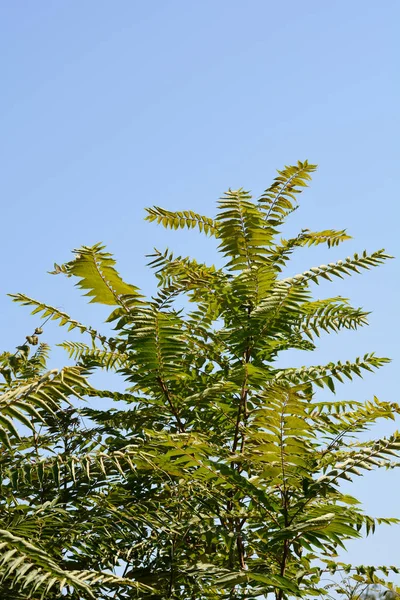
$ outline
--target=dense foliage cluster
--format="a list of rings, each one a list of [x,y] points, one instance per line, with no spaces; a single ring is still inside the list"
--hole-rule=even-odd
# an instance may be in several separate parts
[[[388,360],[371,354],[343,362],[297,368],[278,368],[276,360],[287,349],[314,351],[317,335],[365,326],[368,314],[339,296],[315,300],[312,284],[335,277],[342,278],[379,265],[389,258],[383,250],[363,253],[286,278],[281,274],[296,248],[324,244],[334,247],[349,238],[345,231],[301,231],[295,238],[283,239],[279,235],[286,218],[297,208],[297,199],[316,167],[306,162],[285,168],[256,202],[243,190],[229,191],[219,202],[215,219],[189,211],[175,212],[157,207],[148,210],[147,219],[172,229],[193,228],[217,239],[225,267],[217,268],[168,251],[152,254],[150,265],[158,281],[158,295],[146,300],[137,287],[120,279],[113,257],[100,245],[79,248],[71,261],[54,269],[74,279],[91,301],[110,306],[114,334],[111,338],[56,309],[19,293],[13,299],[32,308],[34,313],[88,336],[88,342],[64,341],[63,345],[75,365],[52,371],[46,369],[48,346],[40,342],[41,327],[15,352],[0,355],[0,419],[2,492],[0,502],[0,598],[5,599],[160,599],[206,600],[311,597],[330,593],[324,583],[325,574],[346,573],[357,587],[378,584],[397,589],[386,580],[395,567],[352,566],[339,562],[338,553],[348,540],[374,531],[376,524],[396,521],[366,516],[356,498],[342,493],[340,483],[371,469],[396,465],[400,451],[400,434],[364,442],[356,437],[380,419],[394,419],[400,406],[374,398],[364,401],[322,400],[318,388],[334,391],[341,382],[381,367]],[[114,370],[126,381],[125,393],[96,389],[88,382],[96,369]],[[118,401],[117,408],[103,410],[88,408],[81,400],[100,398]]]

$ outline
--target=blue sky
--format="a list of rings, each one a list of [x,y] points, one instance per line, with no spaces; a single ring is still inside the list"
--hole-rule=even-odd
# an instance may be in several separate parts
[[[77,318],[99,326],[107,313],[99,307],[88,306],[69,281],[47,275],[53,264],[70,259],[70,249],[102,240],[117,257],[124,278],[151,293],[154,283],[145,267],[145,254],[166,246],[212,263],[216,246],[193,233],[172,234],[143,222],[144,207],[156,204],[171,209],[191,209],[213,216],[216,199],[229,187],[244,187],[258,194],[271,182],[276,168],[307,158],[321,166],[288,227],[291,232],[304,228],[347,228],[354,239],[338,249],[305,251],[293,260],[292,273],[360,251],[383,248],[400,257],[398,172],[399,168],[399,41],[400,4],[395,0],[378,3],[371,0],[287,2],[221,0],[183,1],[86,0],[82,2],[0,2],[0,56],[1,74],[0,119],[2,288],[0,298],[0,322],[3,350],[16,346],[37,324],[27,311],[11,303],[5,293],[19,291],[62,308]],[[369,399],[374,393],[384,400],[398,400],[399,339],[398,302],[399,260],[369,273],[318,289],[317,295],[343,295],[372,312],[371,326],[361,332],[322,339],[316,362],[352,358],[371,350],[394,359],[392,365],[337,394],[344,398]],[[400,517],[400,481],[397,471],[369,475],[355,483],[352,493],[361,497],[371,515]],[[369,564],[400,563],[396,555],[400,529],[384,530],[368,541],[350,544],[348,559]],[[52,325],[46,328],[46,342],[61,341],[63,332]],[[289,364],[310,362],[309,356],[294,356]],[[56,353],[53,360],[60,366],[65,357]],[[391,430],[381,427],[376,434]]]

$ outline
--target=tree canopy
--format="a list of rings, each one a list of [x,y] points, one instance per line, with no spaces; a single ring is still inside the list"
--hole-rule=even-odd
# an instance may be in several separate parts
[[[368,441],[358,436],[381,419],[396,419],[400,405],[373,397],[366,400],[323,399],[319,394],[321,387],[335,393],[342,383],[384,366],[389,360],[371,353],[326,364],[282,369],[277,360],[287,350],[314,352],[318,336],[366,326],[369,314],[340,296],[316,299],[314,283],[344,278],[378,266],[391,257],[382,250],[362,253],[288,277],[284,273],[295,249],[323,244],[333,248],[350,238],[345,230],[303,231],[287,240],[281,237],[285,221],[298,206],[298,196],[307,186],[316,167],[305,161],[279,171],[271,186],[255,201],[245,189],[230,190],[220,199],[214,219],[188,210],[176,212],[155,206],[147,210],[147,220],[171,229],[190,228],[217,239],[222,268],[156,249],[148,262],[158,282],[158,293],[149,299],[117,273],[115,259],[102,244],[77,249],[71,261],[54,267],[54,273],[73,278],[90,302],[110,306],[108,321],[114,328],[111,337],[42,302],[17,293],[13,300],[32,309],[33,315],[82,332],[82,342],[67,340],[62,344],[75,365],[49,371],[46,365],[50,347],[40,342],[44,327],[38,327],[16,351],[0,355],[0,417],[2,493],[0,503],[0,597],[6,599],[91,599],[174,599],[197,600],[313,597],[326,594],[325,575],[346,572],[354,583],[381,584],[400,594],[389,574],[398,572],[396,566],[347,565],[337,558],[348,540],[373,533],[377,524],[395,524],[397,520],[366,515],[357,499],[341,491],[341,485],[373,469],[397,467],[400,450],[400,433]],[[115,371],[126,382],[124,393],[93,387],[90,377],[98,369]],[[84,405],[87,398],[116,400],[115,408],[101,409]]]

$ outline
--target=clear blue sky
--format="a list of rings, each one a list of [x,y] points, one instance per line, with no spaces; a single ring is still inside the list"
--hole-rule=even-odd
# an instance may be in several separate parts
[[[1,92],[0,96],[1,228],[2,281],[0,315],[3,349],[14,347],[37,324],[26,311],[12,304],[5,293],[19,291],[62,307],[77,318],[98,325],[107,314],[100,308],[88,307],[69,281],[47,275],[54,262],[69,260],[71,248],[103,241],[116,254],[124,277],[150,291],[153,284],[144,267],[146,252],[168,246],[213,262],[214,245],[193,234],[172,235],[142,222],[145,206],[156,204],[172,209],[188,208],[213,215],[215,201],[227,187],[244,187],[258,194],[269,184],[277,167],[307,158],[321,167],[290,225],[293,231],[303,228],[346,227],[355,240],[329,254],[322,250],[301,253],[292,266],[293,272],[362,250],[383,248],[400,257],[399,228],[399,122],[400,5],[398,0],[274,1],[264,0],[140,1],[4,2],[0,2]],[[371,326],[361,333],[322,339],[318,356],[293,357],[297,363],[347,359],[372,350],[395,359],[391,365],[340,393],[342,397],[369,398],[375,392],[381,399],[398,400],[399,353],[398,287],[399,260],[377,270],[321,289],[320,294],[350,296],[355,304],[373,311]],[[363,498],[367,510],[376,516],[399,516],[400,474],[393,470],[357,480],[353,492]],[[352,543],[348,557],[355,562],[399,564],[398,549],[399,529],[383,530],[369,541]],[[53,326],[46,328],[46,341],[60,340],[63,333]],[[56,354],[57,365],[64,357]]]

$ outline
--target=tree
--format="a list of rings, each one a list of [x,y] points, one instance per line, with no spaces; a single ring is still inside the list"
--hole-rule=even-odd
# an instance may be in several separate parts
[[[225,266],[219,268],[157,249],[149,261],[158,281],[158,294],[146,300],[136,286],[127,283],[118,275],[113,258],[101,244],[76,250],[74,259],[53,271],[77,279],[77,286],[93,301],[113,308],[107,321],[116,328],[111,338],[52,307],[18,293],[12,299],[33,308],[33,312],[89,336],[90,343],[66,341],[62,344],[76,364],[50,376],[31,368],[26,346],[38,341],[31,338],[18,352],[19,370],[14,372],[10,355],[3,355],[4,394],[0,399],[3,429],[11,437],[2,457],[6,486],[2,509],[4,528],[0,562],[5,584],[13,583],[23,598],[31,598],[32,589],[45,598],[58,598],[60,588],[68,598],[111,598],[253,599],[274,595],[276,600],[325,593],[323,578],[327,573],[348,572],[355,582],[381,583],[399,591],[385,580],[393,567],[350,566],[339,562],[337,552],[350,539],[373,532],[377,523],[396,524],[397,520],[366,516],[356,499],[340,492],[340,483],[371,469],[396,466],[400,448],[400,434],[365,442],[356,437],[380,419],[394,419],[400,405],[372,398],[364,402],[319,399],[319,387],[335,392],[337,384],[383,366],[388,360],[371,353],[353,360],[299,368],[279,368],[275,361],[287,349],[315,351],[315,336],[365,326],[368,313],[339,296],[314,300],[311,286],[334,277],[342,278],[383,263],[389,256],[382,250],[315,267],[291,278],[281,275],[296,248],[324,244],[335,247],[349,238],[345,231],[301,231],[295,238],[279,239],[286,218],[296,209],[298,194],[306,187],[316,166],[304,162],[281,170],[271,186],[255,202],[245,190],[229,190],[219,203],[216,219],[189,211],[175,212],[158,207],[148,209],[147,219],[172,229],[189,228],[217,238]],[[96,369],[114,370],[128,382],[125,393],[93,389],[88,379]],[[109,398],[124,403],[123,409],[65,408],[69,397]],[[34,433],[20,440],[12,421],[40,400],[32,416]],[[16,535],[12,517],[17,505],[31,521],[32,529],[21,524]],[[20,403],[12,412],[7,394]],[[34,550],[27,549],[33,532]]]

